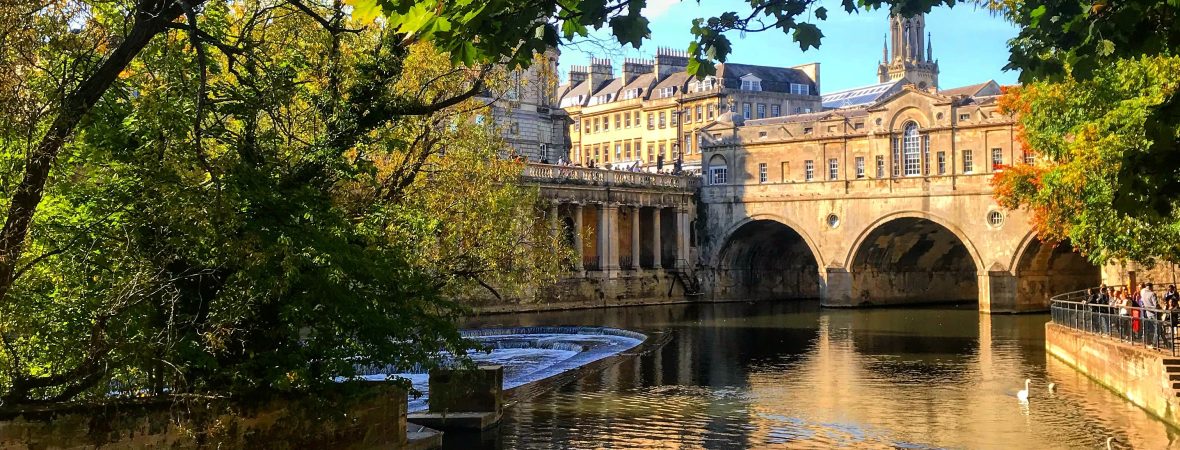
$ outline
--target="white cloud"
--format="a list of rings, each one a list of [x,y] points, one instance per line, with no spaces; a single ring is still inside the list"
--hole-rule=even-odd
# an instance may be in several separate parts
[[[645,17],[649,19],[654,19],[666,13],[672,9],[672,7],[679,3],[682,0],[648,0],[641,13]]]

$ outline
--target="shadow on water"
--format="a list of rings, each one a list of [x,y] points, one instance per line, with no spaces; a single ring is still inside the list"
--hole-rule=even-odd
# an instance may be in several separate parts
[[[447,448],[853,448],[1101,448],[1107,435],[1140,449],[1177,447],[1175,431],[1049,356],[1044,352],[1044,315],[987,316],[966,305],[895,309],[821,309],[812,301],[681,305],[485,316],[471,319],[468,327],[539,325],[602,325],[643,331],[662,330],[673,337],[656,350],[587,375],[557,389],[520,402],[507,409],[503,424],[489,435],[448,435]],[[1021,407],[1013,395],[1025,377],[1034,381],[1029,406]],[[1051,381],[1058,383],[1057,393],[1050,397],[1045,386]]]

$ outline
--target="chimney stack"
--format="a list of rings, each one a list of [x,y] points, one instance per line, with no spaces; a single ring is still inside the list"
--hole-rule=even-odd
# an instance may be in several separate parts
[[[589,67],[582,65],[572,65],[569,70],[568,75],[568,82],[571,87],[576,85],[584,81],[588,78],[589,71]]]
[[[630,58],[624,60],[622,72],[624,86],[628,85],[637,77],[643,74],[652,73],[655,63],[653,60]]]
[[[655,71],[658,79],[662,79],[671,74],[686,70],[689,56],[687,52],[676,50],[666,47],[659,47],[655,59]]]
[[[613,78],[613,70],[612,63],[609,59],[592,57],[590,61],[589,77],[590,83],[591,93],[598,89],[604,82]]]

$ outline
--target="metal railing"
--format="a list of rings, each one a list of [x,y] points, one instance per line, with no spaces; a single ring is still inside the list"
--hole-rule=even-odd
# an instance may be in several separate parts
[[[1176,353],[1176,331],[1180,310],[1176,311],[1161,309],[1111,305],[1091,302],[1090,288],[1057,295],[1051,298],[1051,315],[1053,323],[1078,330],[1101,335],[1136,345],[1141,345],[1172,352],[1173,357]]]
[[[529,163],[524,167],[523,178],[540,182],[563,183],[574,183],[610,186],[654,187],[676,188],[690,190],[700,186],[700,177],[692,175],[672,175],[638,172],[617,171],[594,168]]]

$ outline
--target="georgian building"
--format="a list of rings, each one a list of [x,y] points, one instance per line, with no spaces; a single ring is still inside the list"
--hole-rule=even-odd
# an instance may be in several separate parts
[[[706,182],[712,184],[748,184],[846,181],[850,182],[907,177],[945,177],[991,173],[1007,165],[1031,161],[1015,139],[1013,118],[998,111],[996,101],[1001,92],[995,81],[938,91],[938,63],[933,61],[929,41],[923,40],[924,18],[920,15],[910,19],[889,18],[893,53],[877,68],[880,84],[825,94],[822,103],[824,110],[812,113],[751,120],[740,114],[729,114],[702,128]],[[918,50],[925,41],[925,56]]]
[[[688,58],[686,53],[660,48],[653,60],[629,59],[624,61],[621,76],[616,77],[610,60],[592,59],[589,66],[572,66],[566,83],[558,87],[559,105],[567,119],[571,161],[578,163],[630,167],[638,165],[646,170],[669,169],[679,160],[682,168],[690,170],[701,168],[700,128],[715,121],[721,114],[732,110],[751,120],[814,112],[820,108],[818,63],[788,68],[726,63],[717,65],[716,75],[697,80],[686,73]]]
[[[569,140],[566,134],[566,119],[557,108],[556,101],[557,73],[559,50],[552,49],[541,55],[528,69],[512,71],[504,93],[487,93],[482,99],[489,103],[491,117],[508,146],[517,154],[526,158],[530,161],[555,163],[558,159],[567,156],[569,149]]]

